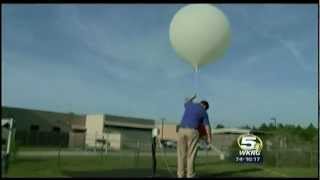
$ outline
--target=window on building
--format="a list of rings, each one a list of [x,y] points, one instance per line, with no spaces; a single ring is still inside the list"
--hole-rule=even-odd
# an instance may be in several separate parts
[[[5,140],[7,139],[2,138],[2,145],[5,146],[7,141]]]
[[[71,130],[73,131],[71,132],[76,133],[85,133],[86,131],[86,129],[75,129],[77,128]]]
[[[52,129],[53,132],[55,132],[59,133],[61,131],[60,127],[54,126]]]
[[[30,131],[39,131],[39,125],[32,124],[30,127]]]

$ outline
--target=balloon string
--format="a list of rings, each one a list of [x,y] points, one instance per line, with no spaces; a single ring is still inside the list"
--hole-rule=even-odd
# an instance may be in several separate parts
[[[195,68],[195,77],[194,75],[195,79],[195,92],[198,96],[199,98],[199,81],[198,83],[199,79],[199,76],[198,78],[199,74],[198,65],[196,65]]]

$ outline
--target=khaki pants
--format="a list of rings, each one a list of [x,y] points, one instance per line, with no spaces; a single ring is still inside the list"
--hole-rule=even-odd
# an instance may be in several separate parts
[[[184,176],[191,177],[195,177],[194,163],[197,151],[197,145],[199,138],[199,132],[195,129],[183,128],[179,128],[178,134],[177,149],[177,176],[180,177],[186,177]]]

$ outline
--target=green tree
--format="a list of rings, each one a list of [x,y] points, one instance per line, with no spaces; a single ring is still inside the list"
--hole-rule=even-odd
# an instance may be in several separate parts
[[[299,125],[297,125],[296,128],[297,131],[301,131],[302,129],[303,128]]]
[[[244,125],[246,126],[242,126],[241,128],[246,129],[251,129],[249,125]]]
[[[311,122],[308,127],[304,129],[303,130],[300,126],[301,130],[300,130],[301,132],[299,134],[301,138],[302,138],[307,141],[312,142],[312,141],[317,135],[317,130],[313,125]]]
[[[263,123],[259,128],[259,130],[267,130],[268,128],[266,124],[267,123]]]
[[[283,129],[284,127],[285,126],[281,123],[280,122],[277,126],[277,128]]]
[[[311,122],[307,128],[308,129],[312,131],[317,131],[317,130],[313,124]]]
[[[220,124],[219,123],[216,127],[217,129],[222,128],[224,128],[224,125]]]
[[[289,134],[295,134],[296,132],[296,127],[293,125],[287,124],[283,127],[286,129],[284,131]]]
[[[275,130],[276,128],[275,129],[275,124],[273,123],[269,123],[268,128],[268,130]]]

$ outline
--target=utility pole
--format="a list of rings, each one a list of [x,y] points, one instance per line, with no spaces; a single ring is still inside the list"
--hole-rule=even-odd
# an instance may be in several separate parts
[[[164,128],[164,122],[165,118],[162,118],[162,125],[161,136],[161,140],[163,140]]]
[[[276,119],[277,118],[273,117],[269,120],[273,120],[275,124],[275,129],[277,127],[276,120]]]

